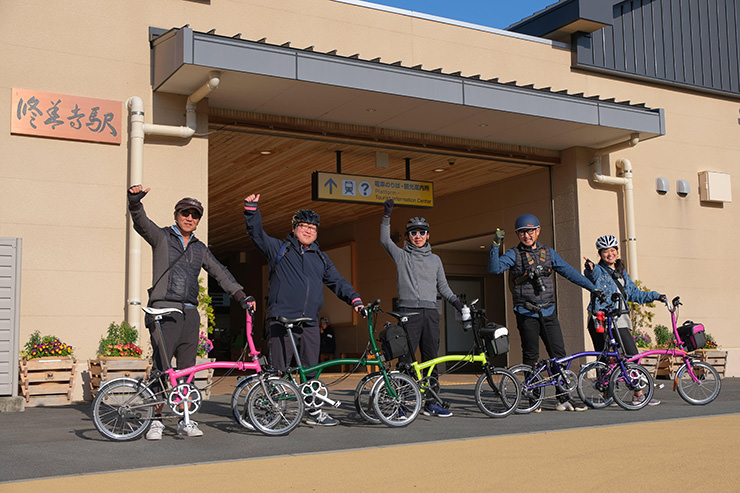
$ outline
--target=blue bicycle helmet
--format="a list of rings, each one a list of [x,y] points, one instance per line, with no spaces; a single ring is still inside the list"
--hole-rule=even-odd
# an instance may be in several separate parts
[[[532,229],[540,227],[540,223],[537,217],[531,214],[523,214],[516,219],[515,226],[515,231],[526,229]]]

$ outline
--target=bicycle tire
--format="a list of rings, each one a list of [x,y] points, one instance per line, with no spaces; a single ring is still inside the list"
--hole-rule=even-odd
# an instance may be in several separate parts
[[[141,385],[138,380],[127,378],[121,378],[109,381],[101,388],[92,403],[94,425],[99,432],[108,439],[116,441],[127,441],[136,439],[146,433],[151,424],[157,402],[154,393],[148,388]]]
[[[247,409],[250,422],[257,430],[266,435],[273,436],[279,436],[288,434],[299,425],[304,413],[304,405],[300,391],[296,385],[289,381],[278,377],[271,377],[254,385],[247,395]]]
[[[381,422],[392,427],[401,427],[406,426],[415,420],[421,410],[422,404],[421,392],[415,380],[403,373],[390,373],[388,377],[390,385],[397,397],[392,396],[384,378],[378,380],[372,392],[374,412]]]
[[[648,405],[653,396],[654,390],[654,381],[648,370],[636,363],[626,363],[627,376],[625,377],[622,367],[615,368],[610,378],[609,385],[609,393],[621,408],[628,410],[638,410]],[[643,392],[639,401],[633,398],[635,390],[640,390]]]
[[[259,382],[259,378],[256,374],[251,376],[241,379],[235,388],[232,394],[231,404],[233,417],[239,425],[248,430],[255,430],[255,428],[252,424],[249,419],[247,407],[247,397],[249,392],[254,385]]]
[[[367,422],[373,424],[380,424],[381,420],[375,415],[373,408],[373,396],[372,391],[379,378],[382,378],[382,372],[373,372],[363,377],[356,387],[354,395],[354,403],[357,413]]]
[[[481,411],[489,417],[502,418],[507,416],[514,412],[518,405],[521,398],[521,387],[515,374],[504,368],[491,368],[490,371],[494,386],[492,387],[485,372],[479,377],[475,387],[475,395],[476,403]]]
[[[521,396],[514,412],[517,414],[527,414],[535,411],[540,407],[544,398],[545,388],[543,384],[544,379],[538,374],[534,375],[534,371],[532,366],[522,364],[514,366],[508,369],[516,376],[521,389]]]
[[[609,393],[609,368],[606,363],[599,361],[594,361],[583,366],[578,375],[577,392],[581,400],[588,406],[595,409],[598,409],[610,406],[614,400]]]
[[[721,382],[719,374],[715,368],[710,364],[705,362],[691,360],[692,370],[699,380],[699,383],[695,382],[688,371],[688,363],[684,363],[677,372],[675,378],[678,393],[688,403],[694,405],[705,405],[716,399],[720,392],[721,388]]]

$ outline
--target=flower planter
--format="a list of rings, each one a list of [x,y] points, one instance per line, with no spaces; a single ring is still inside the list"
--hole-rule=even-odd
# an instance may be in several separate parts
[[[116,357],[101,357],[97,359],[88,360],[88,367],[90,375],[90,390],[93,397],[97,394],[102,382],[121,377],[136,378],[148,378],[152,365],[152,361],[148,358]]]
[[[721,377],[725,377],[725,371],[727,356],[727,351],[714,349],[699,349],[691,353],[698,356],[701,361],[704,361],[712,365],[717,371]]]
[[[209,369],[209,370],[196,373],[194,379],[195,386],[200,390],[204,400],[209,400],[211,393],[211,386],[213,379],[214,369]],[[196,360],[196,365],[202,364],[215,361],[215,358],[202,358],[198,357]]]
[[[68,356],[64,357],[40,358],[28,360],[22,359],[19,363],[19,370],[20,393],[25,399],[25,405],[29,407],[44,406],[66,405],[71,403],[72,393],[76,376],[77,361]]]

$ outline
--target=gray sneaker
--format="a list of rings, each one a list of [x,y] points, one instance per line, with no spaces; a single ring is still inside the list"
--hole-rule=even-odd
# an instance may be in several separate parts
[[[186,425],[183,420],[178,423],[177,432],[178,434],[190,437],[199,437],[203,435],[203,433],[198,427],[197,422],[191,421]]]
[[[165,428],[161,421],[157,420],[153,420],[150,425],[150,427],[145,437],[148,440],[161,440],[163,431]]]
[[[308,414],[308,418],[306,419],[306,423],[311,424],[322,426],[335,426],[339,424],[339,421],[333,418],[325,412],[321,411],[316,412]]]

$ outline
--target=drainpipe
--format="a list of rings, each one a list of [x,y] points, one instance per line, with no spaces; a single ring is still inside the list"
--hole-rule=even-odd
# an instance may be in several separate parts
[[[631,162],[627,159],[621,158],[616,161],[615,166],[622,169],[623,177],[615,177],[603,175],[601,167],[601,157],[616,151],[636,146],[639,142],[639,133],[634,133],[629,140],[598,150],[595,155],[594,160],[591,164],[594,166],[593,179],[598,183],[609,185],[622,186],[624,191],[625,227],[627,235],[627,250],[630,276],[635,280],[639,279],[637,260],[637,251],[635,227],[634,204],[634,198],[632,176],[632,167]]]
[[[197,123],[197,116],[196,111],[197,103],[207,96],[211,91],[217,88],[220,82],[220,72],[211,72],[208,81],[188,97],[186,104],[186,126],[173,126],[144,123],[144,105],[141,97],[135,96],[128,99],[126,103],[130,113],[129,168],[130,186],[143,183],[143,148],[145,135],[151,135],[175,137],[187,139],[195,134]],[[142,238],[134,231],[132,221],[129,221],[128,275],[128,294],[126,320],[131,326],[136,327],[141,316],[140,312],[141,298],[141,270]]]

